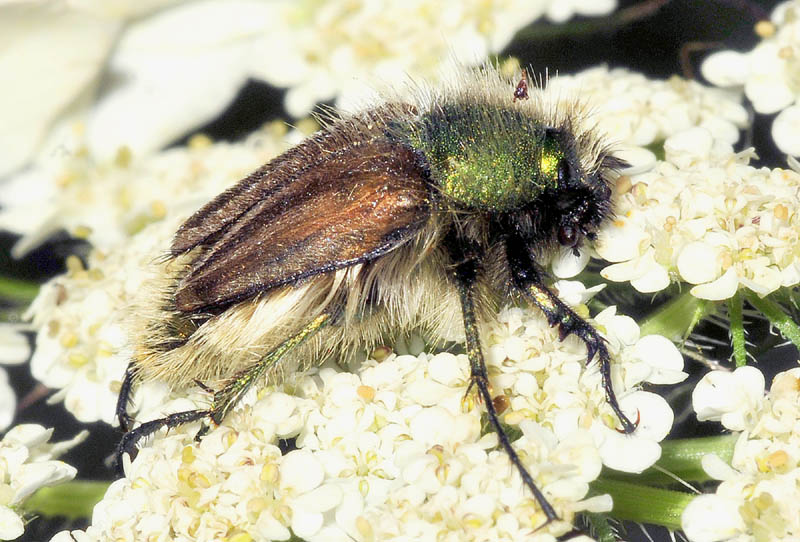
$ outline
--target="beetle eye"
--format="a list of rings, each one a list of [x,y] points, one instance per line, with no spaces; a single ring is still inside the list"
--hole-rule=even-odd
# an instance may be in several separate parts
[[[568,247],[575,247],[578,242],[578,237],[577,230],[573,227],[569,225],[561,225],[558,231],[558,240],[561,245]]]

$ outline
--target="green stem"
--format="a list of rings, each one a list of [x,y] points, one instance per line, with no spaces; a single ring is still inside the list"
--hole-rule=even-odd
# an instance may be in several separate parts
[[[702,468],[701,461],[706,454],[715,454],[727,463],[731,461],[735,444],[738,439],[738,433],[718,436],[687,439],[678,439],[661,442],[662,453],[661,457],[654,467],[650,468],[639,474],[634,474],[608,470],[603,470],[602,479],[623,481],[648,485],[672,485],[679,484],[679,480],[687,482],[700,483],[711,479]]]
[[[770,294],[772,299],[785,307],[789,307],[791,310],[796,311],[800,309],[800,291],[790,288],[781,288]]]
[[[0,277],[0,299],[4,299],[15,303],[28,304],[35,298],[38,293],[40,285],[38,283],[7,277]]]
[[[676,342],[681,342],[688,336],[696,325],[704,318],[716,312],[716,305],[712,302],[699,299],[693,296],[688,291],[679,295],[662,306],[656,311],[645,319],[640,325],[640,331],[642,336],[653,334],[660,334]]]
[[[617,519],[663,526],[671,530],[677,530],[681,528],[680,520],[682,512],[695,495],[671,490],[647,487],[636,484],[616,480],[598,479],[591,483],[591,493],[594,495],[608,493],[613,498],[614,506],[610,515]]]
[[[794,344],[796,348],[800,349],[800,327],[793,321],[791,317],[784,312],[780,305],[766,298],[762,298],[749,290],[745,290],[745,296],[748,302],[768,319],[771,325],[778,329],[782,336]]]
[[[730,324],[730,331],[732,343],[734,360],[737,367],[745,366],[747,362],[747,358],[744,327],[743,320],[743,301],[741,292],[737,291],[735,295],[727,301]]]
[[[27,512],[42,516],[62,516],[71,519],[90,518],[94,507],[103,497],[110,484],[111,483],[103,481],[75,480],[57,486],[41,488],[23,503],[23,509]]]

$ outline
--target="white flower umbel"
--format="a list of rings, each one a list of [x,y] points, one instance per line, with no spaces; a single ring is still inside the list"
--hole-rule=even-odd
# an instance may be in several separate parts
[[[692,127],[704,127],[716,137],[731,144],[735,144],[739,137],[739,130],[748,124],[748,114],[742,106],[740,96],[729,91],[704,86],[696,82],[674,77],[667,80],[649,79],[643,75],[623,68],[610,69],[602,66],[589,69],[574,75],[561,75],[550,80],[548,84],[548,91],[558,96],[575,96],[588,105],[588,121],[596,124],[599,130],[608,134],[614,144],[629,147],[643,147],[662,141],[671,136]],[[642,166],[642,149],[637,149],[636,154],[623,157],[637,166]],[[651,163],[655,160],[653,154],[648,152]]]
[[[612,502],[606,497],[586,499],[588,484],[598,476],[603,461],[617,468],[639,471],[658,459],[658,442],[669,429],[673,415],[662,398],[635,389],[642,380],[677,381],[685,376],[675,362],[677,351],[669,342],[652,347],[630,319],[605,310],[596,320],[607,336],[614,359],[614,384],[629,417],[640,422],[634,437],[617,432],[617,420],[606,403],[596,365],[585,367],[586,348],[573,337],[559,343],[557,334],[536,310],[509,308],[501,311],[499,325],[486,329],[487,360],[494,390],[510,407],[501,414],[506,424],[518,425],[522,435],[512,443],[562,520],[536,531],[546,520],[492,433],[482,433],[482,406],[464,403],[469,377],[468,357],[449,353],[390,356],[380,363],[369,359],[352,373],[326,367],[289,381],[285,387],[264,389],[255,403],[241,406],[198,443],[193,440],[198,423],[157,433],[126,466],[126,478],[115,482],[95,510],[93,523],[87,532],[61,533],[59,540],[140,540],[169,531],[175,540],[288,540],[292,533],[309,542],[338,540],[433,539],[449,541],[519,539],[546,541],[568,530],[576,511],[609,511]],[[296,437],[296,448],[283,456],[276,446],[279,438]]]
[[[68,272],[45,283],[27,313],[37,331],[35,350],[31,360],[31,371],[34,377],[50,388],[59,390],[56,397],[64,400],[65,407],[80,420],[86,422],[102,420],[112,424],[119,386],[131,356],[125,324],[131,302],[147,278],[145,270],[162,247],[167,246],[175,229],[181,223],[181,216],[172,218],[152,225],[134,237],[124,250],[115,250],[108,255],[95,249],[88,258],[88,268],[84,268],[80,260],[73,256],[67,260]]]
[[[770,21],[761,21],[755,28],[763,40],[750,52],[723,51],[710,55],[702,65],[703,76],[714,84],[724,87],[742,88],[757,112],[764,114],[779,113],[773,123],[772,134],[776,144],[783,152],[796,156],[800,155],[800,88],[797,77],[800,70],[800,1],[792,0],[778,5],[772,13]]]
[[[713,454],[703,458],[703,467],[712,477],[722,481],[715,493],[696,497],[686,508],[682,517],[683,529],[692,542],[713,542],[727,540],[740,542],[795,541],[800,535],[800,490],[797,482],[800,477],[800,401],[800,369],[793,369],[776,375],[769,392],[764,396],[764,378],[756,368],[743,367],[724,375],[719,371],[712,372],[699,382],[693,395],[695,410],[706,419],[720,420],[727,429],[741,432],[736,444],[730,466]]]
[[[674,280],[693,284],[690,293],[699,299],[724,300],[733,296],[741,286],[763,296],[781,288],[800,284],[800,217],[797,194],[800,189],[800,174],[792,170],[756,168],[749,165],[753,150],[734,153],[728,141],[716,140],[708,130],[698,127],[681,132],[669,138],[664,144],[666,159],[645,172],[621,179],[616,186],[621,195],[617,200],[615,220],[599,234],[595,247],[599,255],[612,263],[601,272],[604,277],[613,281],[629,281],[638,291],[647,293],[663,290]]]
[[[798,96],[793,74],[796,72],[798,60],[795,55],[798,45],[798,13],[799,3],[793,0],[778,5],[773,12],[769,21],[762,21],[756,28],[757,33],[762,37],[762,41],[751,51],[744,53],[729,51],[723,51],[712,54],[704,61],[701,69],[704,77],[714,84],[725,87],[741,86],[758,113],[771,114],[779,112],[794,102]]]
[[[0,443],[0,540],[13,540],[21,536],[24,530],[24,519],[19,510],[21,503],[39,488],[58,484],[75,478],[76,468],[54,459],[84,439],[89,434],[85,431],[69,441],[53,444],[47,443],[53,431],[38,425],[28,424],[16,426],[7,432]]]
[[[779,113],[772,125],[772,137],[779,149],[788,154],[800,157],[800,88],[797,77],[800,66],[800,1],[792,0],[778,5],[772,13],[771,20],[759,22],[755,29],[763,39],[752,51],[741,53],[734,51],[724,51],[711,55],[703,62],[702,71],[704,77],[716,85],[742,88],[757,112],[769,115]]]
[[[585,350],[581,342],[572,337],[560,344],[544,321],[526,316],[521,309],[509,309],[500,315],[504,325],[491,336],[490,357],[501,370],[497,378],[500,387],[510,389],[510,411],[504,416],[508,423],[517,423],[523,419],[532,419],[553,429],[556,435],[565,439],[574,431],[585,430],[591,432],[605,465],[615,469],[630,472],[640,472],[654,463],[661,456],[658,442],[664,438],[672,426],[673,413],[663,398],[649,392],[634,391],[636,386],[645,381],[656,383],[674,383],[682,381],[687,375],[682,372],[683,360],[674,345],[662,337],[639,337],[639,327],[630,317],[616,315],[613,306],[596,315],[595,320],[609,340],[609,349],[619,364],[615,364],[612,371],[617,389],[632,390],[620,396],[620,405],[631,420],[640,420],[635,435],[624,435],[617,430],[615,417],[606,404],[600,374],[594,365],[584,370]],[[535,371],[543,371],[543,375],[535,376]]]
[[[24,234],[12,252],[16,257],[37,245],[54,232],[63,229],[77,238],[87,239],[96,248],[106,250],[128,239],[150,223],[159,221],[178,212],[187,215],[217,194],[287,148],[291,140],[296,142],[300,136],[297,131],[288,132],[284,125],[276,122],[253,134],[244,141],[237,143],[211,143],[206,137],[195,136],[186,147],[174,148],[142,158],[133,157],[129,149],[121,148],[114,159],[106,161],[88,153],[79,129],[65,154],[57,153],[4,184],[0,197],[0,228]]]

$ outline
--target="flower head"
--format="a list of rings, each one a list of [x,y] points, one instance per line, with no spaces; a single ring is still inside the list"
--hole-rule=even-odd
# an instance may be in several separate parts
[[[13,540],[22,535],[24,530],[24,522],[20,507],[24,500],[41,487],[56,485],[74,478],[76,474],[76,468],[54,459],[62,453],[82,441],[89,434],[85,431],[69,441],[50,444],[48,441],[53,431],[37,424],[17,425],[7,432],[0,443],[0,540]]]
[[[561,75],[548,81],[547,91],[561,97],[574,95],[589,106],[588,122],[593,123],[617,145],[622,145],[626,151],[630,151],[629,147],[644,147],[663,141],[669,137],[693,127],[702,127],[708,130],[717,138],[732,144],[739,139],[739,130],[748,124],[747,112],[741,105],[739,96],[728,91],[704,86],[696,82],[674,77],[667,80],[649,79],[643,75],[626,69],[600,66],[571,75]],[[641,165],[636,160],[633,165]]]
[[[753,50],[743,53],[732,51],[722,51],[709,56],[702,65],[703,76],[717,86],[742,88],[757,112],[764,114],[779,113],[773,124],[772,135],[776,144],[783,152],[796,156],[800,155],[800,138],[797,134],[800,123],[800,82],[797,75],[800,70],[800,1],[790,0],[780,4],[774,9],[770,21],[762,21],[755,27],[762,40]]]
[[[748,165],[753,151],[734,153],[729,144],[716,139],[705,128],[694,128],[672,136],[665,142],[666,160],[657,163],[651,170],[620,179],[615,222],[600,232],[595,247],[599,255],[612,263],[601,272],[604,277],[614,281],[629,281],[638,290],[645,293],[663,290],[673,281],[683,281],[693,285],[691,293],[700,299],[723,300],[732,297],[740,287],[746,287],[760,295],[800,283],[800,228],[797,193],[800,188],[800,173],[791,170],[758,168]]]
[[[289,140],[299,138],[298,131],[288,132],[282,123],[274,123],[253,134],[243,143],[212,143],[203,136],[193,137],[188,146],[171,149],[138,159],[134,158],[127,148],[121,148],[114,159],[105,161],[89,153],[83,144],[83,138],[76,136],[72,150],[65,155],[58,154],[8,181],[4,186],[2,200],[4,208],[0,213],[0,227],[26,234],[14,248],[14,255],[18,256],[36,246],[54,232],[63,229],[78,238],[89,240],[95,248],[106,250],[129,239],[149,224],[177,214],[188,215],[213,196],[286,148]]]
[[[714,454],[703,458],[703,467],[711,476],[722,481],[715,493],[703,495],[694,499],[685,510],[682,517],[684,531],[692,542],[711,542],[723,540],[752,541],[768,541],[793,540],[800,536],[800,510],[797,498],[797,482],[800,477],[800,432],[797,422],[800,417],[800,368],[779,373],[774,379],[769,393],[764,396],[764,378],[756,368],[743,367],[726,376],[719,370],[708,374],[697,386],[693,395],[694,404],[699,416],[722,421],[727,429],[741,431],[729,466]],[[714,413],[708,407],[715,402]]]
[[[168,529],[179,538],[249,537],[254,540],[286,540],[293,534],[311,542],[335,539],[370,540],[403,535],[451,540],[480,540],[525,537],[545,540],[568,529],[575,512],[609,510],[609,498],[586,499],[589,482],[597,477],[603,464],[637,472],[659,458],[658,442],[669,430],[673,415],[661,397],[634,389],[641,381],[678,381],[684,377],[675,347],[668,342],[651,349],[633,321],[608,310],[596,319],[606,331],[615,360],[615,385],[628,415],[638,412],[641,420],[636,436],[621,436],[603,394],[597,367],[585,367],[586,348],[573,338],[562,342],[541,316],[524,308],[507,308],[487,336],[489,370],[496,393],[506,397],[510,406],[503,414],[504,421],[521,429],[513,445],[563,521],[537,532],[545,518],[492,434],[482,431],[482,407],[465,408],[464,397],[469,381],[468,357],[449,353],[390,356],[381,362],[368,359],[353,373],[329,366],[263,391],[258,399],[237,409],[198,443],[192,440],[198,425],[182,426],[155,437],[126,468],[126,478],[115,482],[95,511],[94,523],[84,535],[96,540],[141,538]],[[282,454],[277,446],[279,438],[293,438],[296,449]]]

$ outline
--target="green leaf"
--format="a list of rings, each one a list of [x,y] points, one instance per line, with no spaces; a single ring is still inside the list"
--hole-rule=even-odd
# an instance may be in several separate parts
[[[34,282],[0,276],[0,299],[4,299],[13,303],[20,304],[28,304],[35,298],[38,293],[40,285]]]
[[[40,489],[24,502],[23,509],[27,512],[41,516],[63,516],[71,519],[90,518],[94,507],[102,498],[111,482],[101,481],[75,480],[52,487],[45,487]]]

